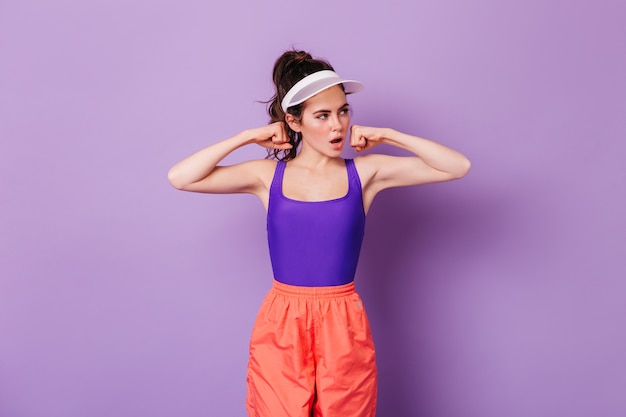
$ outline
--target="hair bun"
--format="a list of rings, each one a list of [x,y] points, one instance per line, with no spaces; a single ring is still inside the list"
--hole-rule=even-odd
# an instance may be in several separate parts
[[[300,63],[305,61],[313,59],[313,58],[308,52],[302,51],[292,51],[293,55],[292,58],[292,62],[296,63]]]
[[[281,77],[296,68],[303,63],[307,61],[313,60],[313,58],[308,52],[304,51],[290,50],[292,51],[287,51],[282,54],[275,63],[274,69],[273,73],[275,82],[277,81],[277,77]]]

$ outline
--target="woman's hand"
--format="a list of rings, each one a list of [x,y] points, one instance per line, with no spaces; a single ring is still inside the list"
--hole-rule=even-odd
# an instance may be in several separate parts
[[[350,144],[356,152],[359,152],[370,149],[375,146],[383,142],[386,136],[387,129],[381,128],[352,125],[351,127]]]
[[[255,143],[265,148],[278,149],[284,150],[293,148],[289,141],[289,136],[288,136],[283,122],[274,122],[274,123],[250,130],[246,133],[251,137],[250,143]]]

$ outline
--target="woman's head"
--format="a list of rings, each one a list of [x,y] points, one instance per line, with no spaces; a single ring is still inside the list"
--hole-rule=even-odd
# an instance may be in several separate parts
[[[276,93],[268,103],[268,111],[271,123],[279,121],[284,122],[287,113],[296,119],[300,119],[308,98],[325,89],[334,85],[340,85],[345,92],[343,83],[347,83],[351,92],[359,91],[362,87],[360,83],[350,80],[342,80],[334,73],[334,69],[327,61],[320,59],[314,59],[308,52],[292,50],[282,54],[275,63],[273,71],[273,80],[275,85]],[[278,150],[269,150],[269,155],[284,161],[292,159],[296,156],[297,148],[302,140],[301,136],[287,125],[286,129],[293,148],[284,151]]]

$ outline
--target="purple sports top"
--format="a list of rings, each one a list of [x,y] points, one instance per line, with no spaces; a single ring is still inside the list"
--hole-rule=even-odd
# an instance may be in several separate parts
[[[366,215],[363,206],[361,183],[352,158],[345,161],[349,183],[348,194],[336,199],[316,202],[299,201],[288,198],[282,192],[283,179],[286,163],[278,161],[270,189],[267,219],[268,242],[274,277],[277,281],[292,285],[312,287],[341,285],[353,281],[356,270],[364,233]]]

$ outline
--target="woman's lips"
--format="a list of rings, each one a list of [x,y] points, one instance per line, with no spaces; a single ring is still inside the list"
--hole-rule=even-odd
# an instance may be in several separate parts
[[[334,150],[340,150],[342,147],[343,142],[343,138],[342,137],[338,137],[331,140],[330,142]]]

